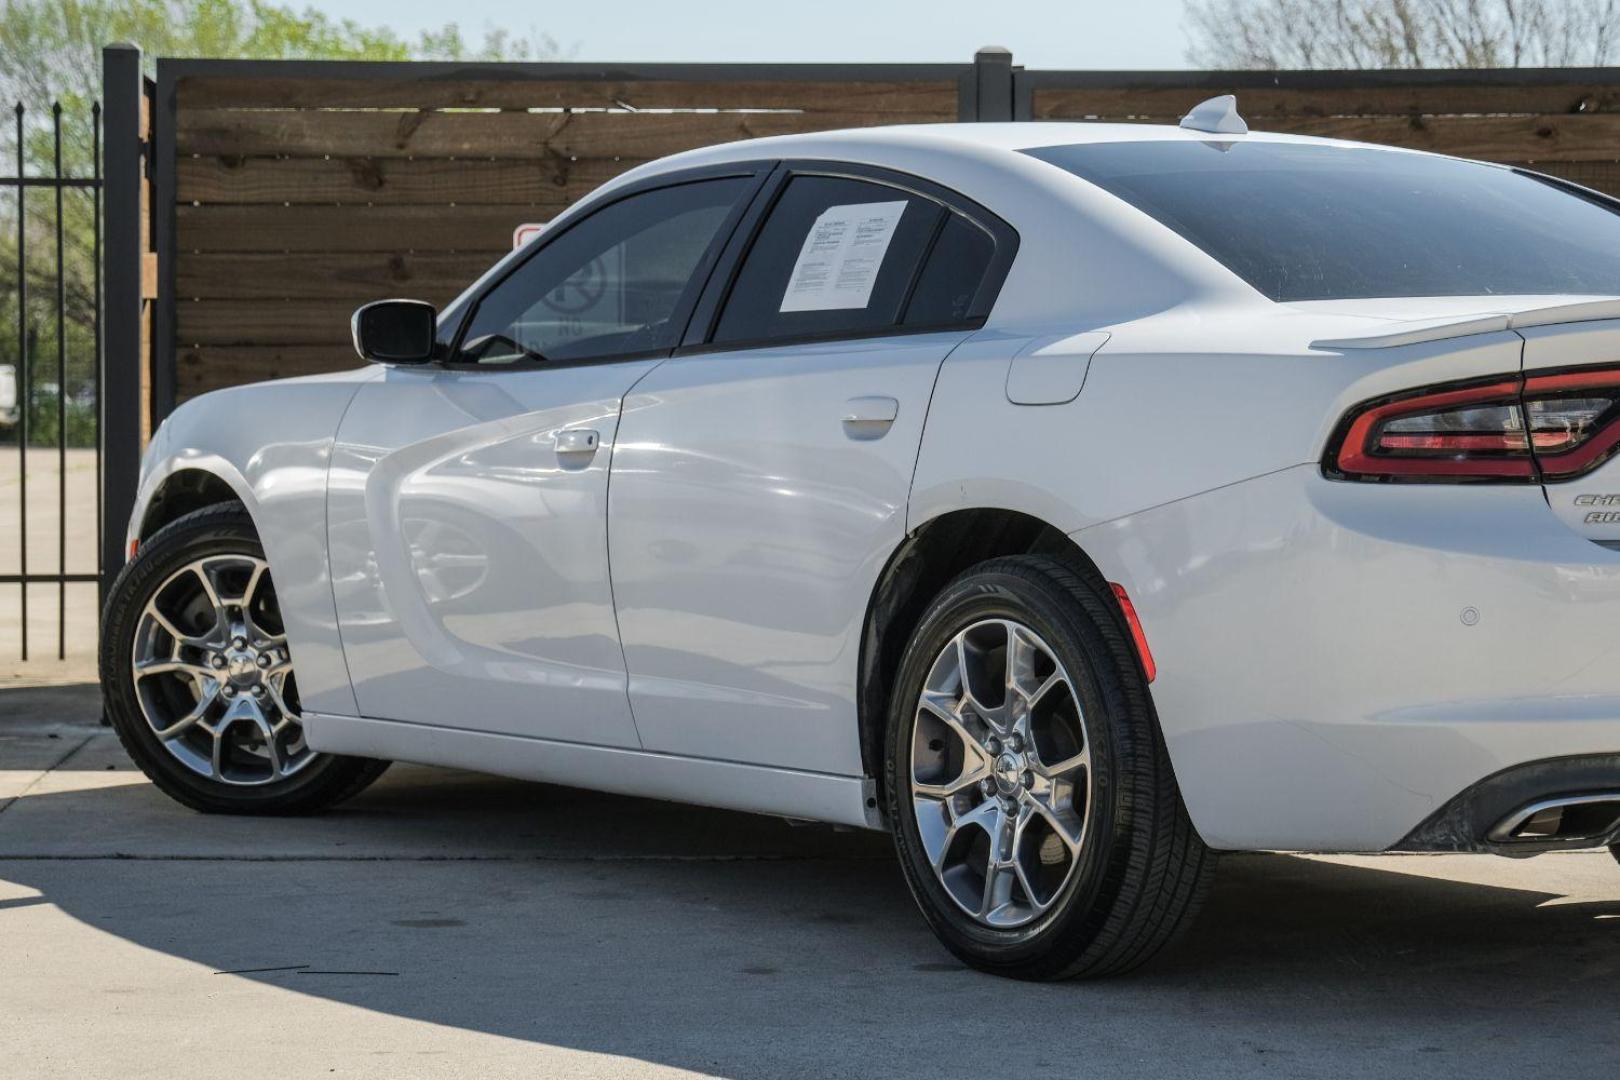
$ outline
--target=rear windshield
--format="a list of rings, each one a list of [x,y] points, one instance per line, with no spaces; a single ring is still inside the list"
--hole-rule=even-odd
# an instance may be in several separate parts
[[[1620,216],[1606,204],[1509,169],[1420,154],[1278,142],[1153,141],[1055,146],[1024,151],[1105,189],[1175,230],[1274,301],[1381,297],[1501,294],[1620,294]]]

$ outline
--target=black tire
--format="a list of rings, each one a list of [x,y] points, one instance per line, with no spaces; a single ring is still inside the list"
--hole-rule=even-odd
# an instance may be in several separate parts
[[[1617,862],[1620,862],[1620,844],[1615,845],[1610,847],[1610,852]]]
[[[1140,664],[1109,586],[1087,568],[1049,556],[1017,556],[988,561],[968,570],[946,587],[926,611],[903,656],[889,715],[885,757],[887,809],[905,878],[927,921],[945,946],[965,963],[989,973],[1030,980],[1110,976],[1130,971],[1157,956],[1186,930],[1209,890],[1216,858],[1195,832],[1181,799]],[[1093,795],[1073,869],[1042,915],[1023,926],[1004,930],[984,924],[953,901],[924,853],[910,792],[911,750],[918,698],[936,658],[958,633],[983,619],[1013,619],[1037,633],[1072,679],[1090,743]]]
[[[123,568],[112,589],[103,616],[100,655],[100,678],[107,714],[126,752],[159,789],[183,805],[202,812],[242,814],[301,814],[322,810],[356,795],[385,772],[389,762],[317,753],[295,773],[278,780],[250,786],[232,784],[204,776],[185,765],[166,748],[144,716],[134,686],[132,653],[141,614],[154,593],[175,573],[193,561],[209,555],[243,555],[263,559],[263,550],[249,513],[238,503],[225,503],[202,508],[172,522],[142,544],[136,557]]]

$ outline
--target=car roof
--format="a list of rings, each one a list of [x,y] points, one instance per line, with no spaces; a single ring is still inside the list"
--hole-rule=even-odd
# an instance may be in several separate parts
[[[868,137],[890,136],[933,140],[997,149],[1020,150],[1046,146],[1139,141],[1272,141],[1334,143],[1338,140],[1270,132],[1252,132],[1244,135],[1216,134],[1163,124],[1104,122],[974,122],[894,125],[843,130],[832,134]],[[800,135],[778,137],[784,141],[805,137]]]
[[[1278,133],[1214,134],[1161,124],[1025,121],[889,125],[799,133],[738,140],[693,149],[638,165],[603,186],[602,193],[671,172],[711,166],[785,159],[843,162],[893,168],[967,191],[964,177],[1028,177],[1053,167],[1018,151],[1045,147],[1132,142],[1238,143],[1243,142],[1286,143],[1429,156],[1424,151],[1321,137]],[[1069,185],[1090,187],[1074,175],[1058,168]]]
[[[1314,136],[1255,131],[1240,135],[1202,132],[1173,125],[1136,123],[1027,121],[1023,122],[971,122],[889,125],[781,135],[720,144],[674,155],[657,163],[670,168],[703,161],[716,161],[835,154],[841,146],[863,159],[879,146],[888,145],[978,155],[994,151],[1013,152],[1043,147],[1085,144],[1164,141],[1189,142],[1279,142],[1421,154],[1423,151]]]

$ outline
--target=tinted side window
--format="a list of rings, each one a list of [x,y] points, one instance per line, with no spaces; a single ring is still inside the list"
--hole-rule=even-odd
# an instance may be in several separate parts
[[[633,195],[608,206],[571,227],[545,245],[479,302],[455,360],[464,363],[501,364],[525,360],[573,361],[673,348],[684,327],[675,323],[685,307],[694,274],[705,262],[705,255],[723,241],[722,228],[752,182],[740,177],[694,182]]]
[[[966,319],[995,253],[995,241],[987,231],[958,214],[952,214],[944,225],[928,257],[904,316],[905,326],[920,327],[953,325]]]
[[[872,331],[895,325],[943,210],[931,200],[882,184],[846,178],[799,176],[788,183],[744,261],[713,337],[718,342],[760,341],[788,337]]]

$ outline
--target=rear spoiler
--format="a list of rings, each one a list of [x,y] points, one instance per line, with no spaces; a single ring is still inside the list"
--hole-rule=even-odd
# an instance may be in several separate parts
[[[1486,333],[1555,324],[1620,318],[1620,298],[1615,298],[1497,313],[1475,314],[1463,317],[1418,320],[1384,325],[1377,333],[1361,336],[1319,339],[1311,342],[1311,349],[1332,350],[1359,350],[1388,348]]]

